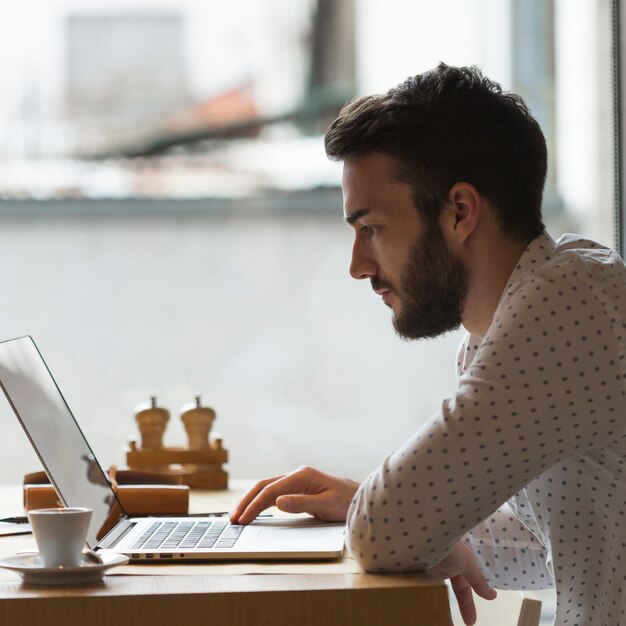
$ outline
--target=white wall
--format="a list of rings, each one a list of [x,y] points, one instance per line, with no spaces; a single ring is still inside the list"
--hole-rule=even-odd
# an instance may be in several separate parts
[[[557,184],[559,193],[578,225],[579,232],[609,245],[613,243],[612,220],[612,122],[610,1],[606,0],[556,0],[556,21],[557,81],[556,85],[558,158],[557,165]]]
[[[392,332],[388,311],[367,284],[351,280],[347,271],[352,238],[338,207],[336,216],[311,218],[166,219],[162,218],[77,218],[0,220],[0,264],[4,296],[0,300],[0,339],[32,333],[103,464],[123,463],[123,449],[129,436],[137,436],[132,409],[153,393],[174,412],[199,393],[218,413],[217,427],[231,452],[230,475],[239,477],[262,476],[286,471],[304,462],[361,479],[427,419],[454,388],[454,358],[458,337],[451,336],[438,342],[403,343]],[[15,482],[38,465],[6,402],[0,399],[0,482]],[[166,435],[167,445],[182,445],[186,439],[176,414]]]
[[[361,92],[365,94],[384,91],[408,77],[432,68],[442,61],[451,65],[477,65],[490,77],[506,84],[510,82],[510,34],[508,24],[510,8],[509,0],[441,0],[434,2],[423,0],[408,2],[401,0],[357,0],[357,47],[358,81]]]

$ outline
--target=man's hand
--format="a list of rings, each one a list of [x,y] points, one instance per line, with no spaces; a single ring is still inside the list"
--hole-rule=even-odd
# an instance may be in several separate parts
[[[442,579],[449,578],[458,603],[460,612],[464,622],[469,626],[475,624],[477,617],[472,590],[480,596],[488,600],[493,600],[497,596],[496,592],[487,582],[472,552],[463,542],[459,541],[442,561],[427,572],[432,576]]]
[[[283,511],[291,513],[307,512],[326,522],[344,522],[351,502],[358,488],[359,484],[351,480],[330,475],[310,467],[302,467],[286,475],[269,478],[257,483],[240,501],[230,516],[231,523],[240,524],[249,524],[265,509],[274,505]]]

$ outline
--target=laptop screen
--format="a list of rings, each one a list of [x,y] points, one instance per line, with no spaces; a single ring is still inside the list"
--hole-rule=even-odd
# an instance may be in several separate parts
[[[67,506],[79,506],[94,509],[87,537],[87,544],[93,548],[98,542],[117,522],[122,515],[121,507],[107,479],[31,337],[26,337],[0,342],[0,385],[39,457],[48,475]]]

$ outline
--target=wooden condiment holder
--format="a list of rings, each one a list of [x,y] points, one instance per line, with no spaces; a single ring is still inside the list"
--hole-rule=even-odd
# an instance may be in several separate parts
[[[181,416],[188,438],[188,447],[163,447],[163,435],[170,412],[156,406],[156,398],[151,398],[150,405],[139,405],[136,417],[141,433],[141,447],[134,441],[130,441],[130,446],[126,456],[129,469],[148,470],[155,470],[179,477],[183,483],[191,488],[212,489],[227,489],[228,475],[221,465],[228,462],[228,451],[224,449],[221,438],[210,439],[210,432],[216,416],[214,409],[202,406],[199,395],[193,403],[186,404],[181,409]]]

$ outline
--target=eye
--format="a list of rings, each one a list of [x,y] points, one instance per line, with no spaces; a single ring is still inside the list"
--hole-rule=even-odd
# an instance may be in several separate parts
[[[370,235],[370,236],[378,232],[380,228],[379,225],[373,224],[365,224],[360,226],[359,231],[365,235]]]

